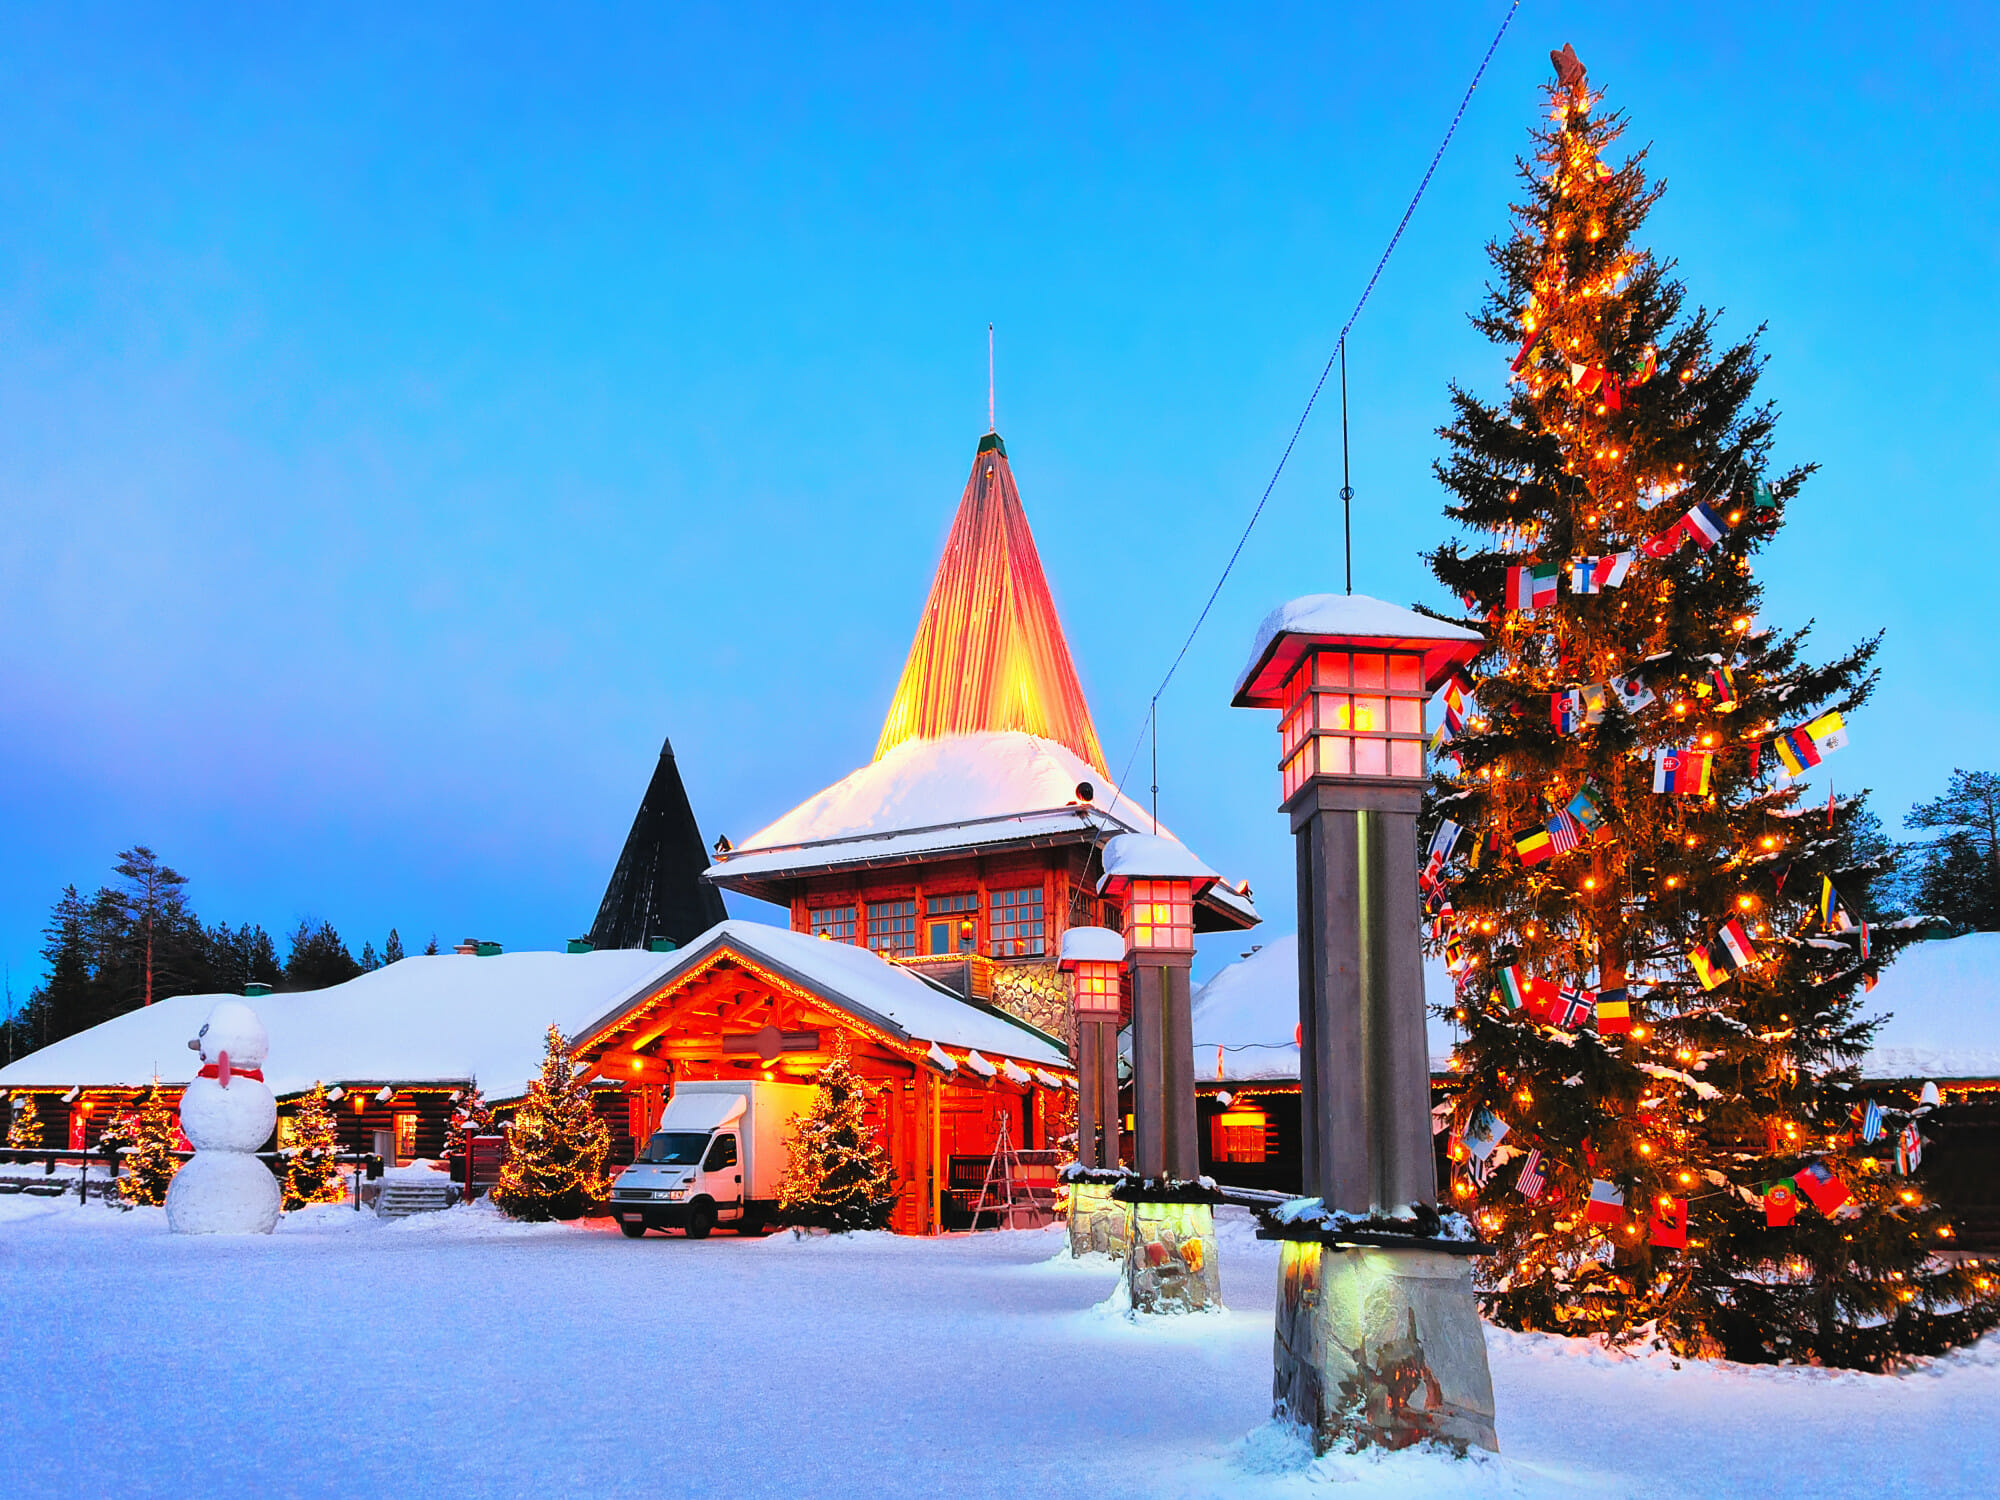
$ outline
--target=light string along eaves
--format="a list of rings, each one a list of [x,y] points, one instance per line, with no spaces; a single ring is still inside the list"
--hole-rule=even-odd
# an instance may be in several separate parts
[[[1315,383],[1270,478],[1201,609],[1162,680],[1150,698],[1147,716],[1116,785],[1124,788],[1138,753],[1152,735],[1154,770],[1152,793],[1152,821],[1157,834],[1157,705],[1197,637],[1267,505],[1331,373],[1344,356],[1346,342],[1410,222],[1462,120],[1476,89],[1518,11],[1520,0],[1512,1],[1460,100],[1456,110],[1395,229],[1388,240]]]

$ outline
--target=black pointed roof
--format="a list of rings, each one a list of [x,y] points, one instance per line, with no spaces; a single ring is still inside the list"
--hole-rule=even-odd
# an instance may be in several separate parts
[[[651,939],[665,937],[682,946],[727,917],[719,891],[699,878],[710,861],[677,768],[670,741],[663,744],[660,756],[588,937],[597,949],[642,948]]]

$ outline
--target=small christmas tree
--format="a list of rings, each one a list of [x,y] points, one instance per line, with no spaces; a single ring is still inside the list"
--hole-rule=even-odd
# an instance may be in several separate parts
[[[456,1172],[469,1153],[471,1137],[500,1133],[491,1108],[486,1102],[480,1089],[475,1085],[466,1090],[454,1106],[448,1119],[444,1150],[444,1161],[448,1170]]]
[[[323,1084],[316,1082],[312,1091],[300,1100],[292,1121],[292,1142],[285,1150],[285,1162],[283,1206],[288,1212],[310,1204],[340,1202],[345,1196],[338,1156],[339,1147],[337,1122],[327,1100]]]
[[[121,1197],[129,1204],[140,1206],[160,1206],[181,1163],[175,1153],[177,1130],[176,1112],[158,1083],[150,1085],[139,1096],[122,1139],[129,1140],[129,1149],[121,1149],[120,1161],[124,1170],[117,1183]]]
[[[1881,1368],[1976,1337],[2000,1320],[2000,1298],[1978,1271],[1937,1257],[1954,1232],[1917,1173],[1919,1111],[1863,1096],[1858,1067],[1873,1029],[1859,998],[1906,931],[1870,929],[1869,885],[1887,865],[1866,847],[1872,822],[1859,796],[1806,804],[1797,775],[1846,743],[1844,720],[1872,691],[1873,640],[1819,664],[1803,657],[1803,634],[1764,623],[1751,564],[1798,502],[1811,466],[1768,474],[1776,415],[1752,399],[1762,362],[1753,337],[1718,348],[1712,312],[1685,313],[1685,290],[1636,238],[1657,196],[1637,156],[1617,166],[1604,157],[1623,130],[1565,49],[1511,236],[1489,251],[1499,276],[1475,324],[1512,356],[1513,394],[1499,406],[1454,387],[1446,513],[1479,538],[1438,548],[1429,561],[1491,643],[1474,668],[1476,709],[1446,696],[1454,769],[1433,778],[1428,882],[1435,941],[1460,981],[1452,1200],[1499,1250],[1481,1263],[1487,1314],[1507,1326],[1626,1337],[1652,1328],[1686,1354]]]
[[[550,1025],[542,1070],[512,1118],[507,1154],[492,1199],[506,1214],[524,1220],[575,1219],[589,1212],[608,1196],[609,1184],[603,1169],[610,1142],[609,1130],[593,1109],[588,1087],[578,1078],[561,1031]]]
[[[44,1143],[44,1128],[39,1118],[33,1094],[22,1092],[11,1098],[12,1116],[7,1133],[6,1146],[17,1149],[39,1149]]]
[[[781,1183],[778,1216],[782,1222],[842,1232],[883,1227],[893,1206],[893,1172],[886,1153],[864,1120],[871,1089],[852,1069],[844,1035],[837,1040],[831,1060],[817,1077],[820,1091],[811,1109],[796,1120],[791,1137],[788,1163]]]

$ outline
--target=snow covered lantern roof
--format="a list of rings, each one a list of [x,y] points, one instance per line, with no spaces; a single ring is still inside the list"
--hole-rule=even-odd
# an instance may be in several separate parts
[[[1319,594],[1299,597],[1270,612],[1257,629],[1248,663],[1239,678],[1232,706],[1283,708],[1283,690],[1302,657],[1316,647],[1340,647],[1422,653],[1426,691],[1437,687],[1453,669],[1472,659],[1484,647],[1485,639],[1477,632],[1426,616],[1404,607],[1363,595]]]
[[[1189,880],[1197,893],[1216,883],[1220,877],[1177,840],[1163,835],[1128,833],[1111,838],[1105,845],[1102,858],[1104,872],[1097,887],[1100,893],[1120,894],[1134,880]]]
[[[1059,969],[1072,970],[1080,963],[1109,963],[1121,966],[1127,949],[1123,935],[1110,929],[1101,927],[1070,927],[1062,934]]]

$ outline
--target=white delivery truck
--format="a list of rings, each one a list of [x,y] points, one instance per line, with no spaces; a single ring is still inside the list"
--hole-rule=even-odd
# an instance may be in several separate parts
[[[651,1228],[682,1228],[690,1239],[705,1238],[720,1222],[747,1236],[762,1233],[776,1209],[794,1120],[810,1109],[818,1090],[816,1085],[734,1080],[683,1082],[676,1087],[657,1128],[634,1161],[615,1179],[610,1207],[625,1236],[637,1238]]]

